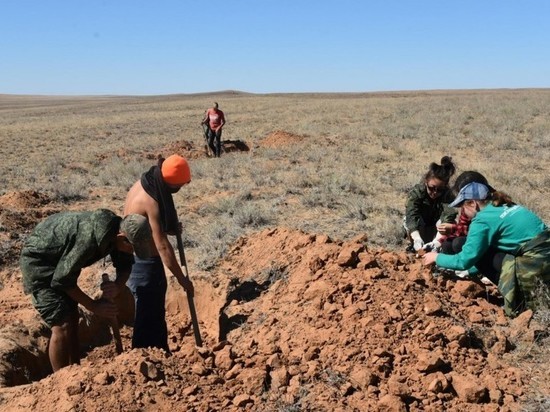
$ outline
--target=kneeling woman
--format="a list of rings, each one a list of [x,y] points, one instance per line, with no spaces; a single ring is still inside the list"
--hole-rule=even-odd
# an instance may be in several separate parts
[[[462,187],[456,199],[448,206],[461,207],[465,214],[472,219],[466,242],[459,254],[448,255],[431,252],[424,256],[423,261],[425,265],[435,264],[443,268],[458,270],[463,270],[476,266],[482,274],[498,285],[499,290],[504,298],[504,309],[508,315],[514,316],[527,308],[535,309],[532,295],[538,279],[550,287],[550,230],[536,214],[522,206],[515,204],[508,195],[501,192],[491,193],[486,185],[474,182]]]

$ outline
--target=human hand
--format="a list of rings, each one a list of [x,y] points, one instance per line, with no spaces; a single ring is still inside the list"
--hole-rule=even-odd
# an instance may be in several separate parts
[[[111,300],[115,298],[119,293],[119,289],[118,285],[114,282],[110,281],[103,281],[100,286],[100,288],[102,292],[102,298],[104,299]]]
[[[447,235],[451,233],[453,225],[452,223],[443,223],[438,225],[437,226],[437,230],[440,234],[445,235]]]
[[[413,243],[413,247],[416,252],[423,248],[424,244],[423,240],[421,239],[415,239]]]
[[[431,242],[427,243],[423,245],[422,249],[426,251],[427,252],[436,251],[437,253],[441,247],[441,242],[438,241],[438,240],[434,240]]]
[[[411,238],[413,241],[413,249],[417,252],[423,247],[424,243],[424,242],[421,237],[419,231],[415,231],[410,234]]]
[[[186,292],[193,296],[194,294],[194,287],[192,283],[188,277],[184,276],[182,278],[178,279],[178,281],[182,287],[186,290]]]
[[[118,309],[115,303],[108,300],[102,298],[98,300],[94,300],[91,309],[92,313],[102,317],[108,318],[112,318],[116,317],[118,313]]]
[[[422,261],[423,265],[428,266],[434,264],[436,260],[438,253],[434,252],[428,252],[423,256]]]

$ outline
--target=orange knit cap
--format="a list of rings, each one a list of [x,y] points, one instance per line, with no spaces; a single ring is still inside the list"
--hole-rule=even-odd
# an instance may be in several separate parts
[[[165,159],[161,167],[161,171],[163,179],[167,184],[178,185],[183,185],[189,183],[191,180],[191,175],[190,168],[187,161],[182,157],[178,155],[174,154]]]

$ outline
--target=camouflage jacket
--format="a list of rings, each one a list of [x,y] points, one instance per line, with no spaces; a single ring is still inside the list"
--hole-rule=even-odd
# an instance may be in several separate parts
[[[21,255],[20,263],[23,275],[23,281],[25,292],[29,293],[38,288],[50,288],[66,289],[76,286],[78,277],[82,268],[89,266],[110,254],[113,264],[117,270],[129,271],[133,263],[133,256],[119,251],[115,248],[115,242],[121,218],[105,208],[90,212],[64,212],[53,215],[38,224],[25,242]]]
[[[504,309],[507,315],[511,316],[515,316],[523,310],[528,308],[535,310],[535,303],[532,293],[536,291],[538,280],[550,288],[550,230],[545,230],[535,238],[523,244],[515,254],[507,254],[503,262],[502,268],[499,280],[498,287],[504,299]]]
[[[409,192],[406,204],[406,209],[405,224],[409,233],[417,230],[422,226],[435,226],[439,219],[443,223],[455,223],[457,214],[456,210],[447,206],[453,199],[451,192],[448,190],[439,197],[433,200],[428,195],[426,187],[424,183],[419,183]]]

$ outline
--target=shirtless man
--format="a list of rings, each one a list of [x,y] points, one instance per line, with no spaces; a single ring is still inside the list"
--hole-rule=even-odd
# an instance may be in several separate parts
[[[128,194],[125,202],[124,215],[137,214],[144,216],[148,219],[152,231],[152,235],[156,252],[155,256],[145,259],[134,257],[135,262],[127,284],[134,296],[136,309],[132,344],[132,348],[147,347],[156,347],[164,349],[169,353],[167,327],[165,319],[165,299],[167,284],[164,266],[169,270],[188,293],[193,293],[193,286],[189,278],[184,275],[176,257],[174,249],[168,239],[168,235],[174,235],[182,231],[180,226],[172,197],[180,188],[191,181],[191,175],[189,166],[186,160],[178,155],[172,155],[165,159],[159,159],[159,163],[151,168],[133,185]]]

